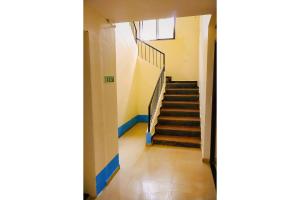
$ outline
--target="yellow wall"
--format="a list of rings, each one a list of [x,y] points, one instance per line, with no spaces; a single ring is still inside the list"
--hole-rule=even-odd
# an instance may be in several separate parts
[[[148,43],[152,45],[160,50],[166,54],[166,72],[167,76],[172,76],[173,80],[199,80],[198,74],[199,74],[198,58],[199,54],[199,16],[192,16],[190,17],[182,17],[176,18],[176,29],[175,27],[176,34],[174,40],[169,40],[149,41]]]
[[[201,125],[202,159],[210,159],[211,127],[211,112],[212,100],[213,78],[214,54],[214,45],[216,38],[216,32],[215,28],[216,20],[215,16],[205,15],[200,17],[200,31],[199,56],[200,88],[199,86],[200,94],[200,109]]]
[[[137,57],[137,47],[133,37],[130,25],[127,23],[118,23],[116,26],[116,57],[117,79],[118,112],[118,125],[119,127],[137,115],[148,115],[148,105],[160,73],[161,69],[151,64],[144,60]],[[195,16],[191,17],[182,17],[176,19],[176,40],[147,41],[147,42],[162,51],[166,53],[166,74],[172,76],[174,80],[198,80],[199,72],[198,55],[199,57],[199,16]],[[150,58],[152,61],[152,54],[150,54]]]
[[[88,42],[89,49],[90,67],[89,73],[90,81],[89,85],[90,89],[91,115],[92,135],[94,148],[94,158],[95,166],[94,177],[109,163],[118,152],[117,121],[117,96],[116,83],[104,83],[104,75],[116,75],[115,37],[115,27],[106,23],[105,19],[92,9],[88,3],[84,2],[84,30],[88,32],[89,41]],[[85,157],[85,161],[89,162]],[[95,193],[90,195],[95,196]],[[90,185],[85,183],[84,183],[84,185]]]
[[[139,58],[138,59],[137,65],[138,73],[138,89],[139,93],[138,98],[138,113],[141,115],[148,115],[148,106],[154,90],[160,74],[161,70],[160,68],[153,65],[143,59]]]
[[[161,70],[157,67],[138,57],[138,51],[136,43],[133,36],[131,28],[129,23],[117,23],[116,26],[116,57],[117,79],[117,86],[118,108],[118,125],[119,127],[137,115],[148,115],[148,106],[150,99],[152,95]]]
[[[137,78],[138,78],[136,65],[137,63],[137,56],[138,52],[136,44],[129,23],[120,23],[116,25],[116,31],[115,35],[116,39],[116,59],[117,81],[117,91],[118,113],[118,126],[122,125],[134,117],[138,114],[138,82]]]

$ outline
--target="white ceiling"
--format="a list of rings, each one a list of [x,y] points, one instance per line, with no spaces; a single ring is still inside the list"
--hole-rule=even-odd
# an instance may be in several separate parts
[[[95,9],[104,17],[108,19],[112,22],[124,22],[129,21],[146,19],[163,18],[173,16],[179,17],[188,16],[200,15],[207,14],[216,14],[216,0],[85,0],[85,3],[87,3]]]

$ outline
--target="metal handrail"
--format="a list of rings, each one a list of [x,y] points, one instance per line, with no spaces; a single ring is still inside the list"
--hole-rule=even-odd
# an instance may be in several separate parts
[[[153,107],[156,108],[159,97],[161,93],[162,88],[164,81],[165,67],[163,67],[159,76],[159,78],[155,86],[155,88],[149,103],[148,108],[148,132],[150,132],[152,118],[153,112]],[[154,103],[154,97],[156,101]]]

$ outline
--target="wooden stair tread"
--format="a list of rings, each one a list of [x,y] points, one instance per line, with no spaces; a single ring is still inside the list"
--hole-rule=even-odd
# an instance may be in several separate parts
[[[176,136],[162,135],[156,134],[153,136],[153,140],[167,141],[172,142],[189,143],[196,144],[200,144],[200,140],[201,141],[199,137],[192,137],[180,136]]]
[[[179,84],[184,85],[197,85],[197,82],[167,82],[167,85],[181,85]]]
[[[166,88],[166,90],[199,90],[199,88]]]
[[[198,109],[186,109],[172,108],[161,108],[161,111],[170,112],[193,112],[197,113],[201,111]]]
[[[197,85],[197,81],[171,81],[166,83],[166,90],[164,94],[164,98],[162,101],[162,106],[160,109],[161,114],[158,117],[158,122],[155,128],[155,133],[152,139],[153,144],[157,144],[164,145],[186,147],[201,148],[201,135],[200,122],[199,111],[200,113],[199,104],[199,88]]]
[[[200,118],[198,117],[194,117],[178,116],[159,116],[158,119],[166,120],[177,121],[200,121]]]
[[[171,130],[186,131],[192,131],[196,132],[196,131],[200,132],[200,127],[198,126],[190,126],[174,125],[158,125],[157,124],[156,129],[161,130]]]
[[[178,104],[199,104],[199,101],[169,101],[163,100],[163,103]]]
[[[195,97],[195,96],[199,97],[199,94],[164,94],[165,98],[166,96],[173,97]]]
[[[172,82],[168,82],[171,83],[197,83],[197,81],[170,81]]]

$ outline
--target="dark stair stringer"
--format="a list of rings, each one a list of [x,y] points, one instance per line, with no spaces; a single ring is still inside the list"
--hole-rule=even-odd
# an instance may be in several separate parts
[[[200,143],[201,139],[200,134],[199,93],[199,89],[197,85],[197,81],[172,81],[172,77],[167,77],[166,90],[158,118],[158,122],[155,128],[155,133],[152,139],[153,144],[168,145],[174,146],[189,147],[200,148]]]

